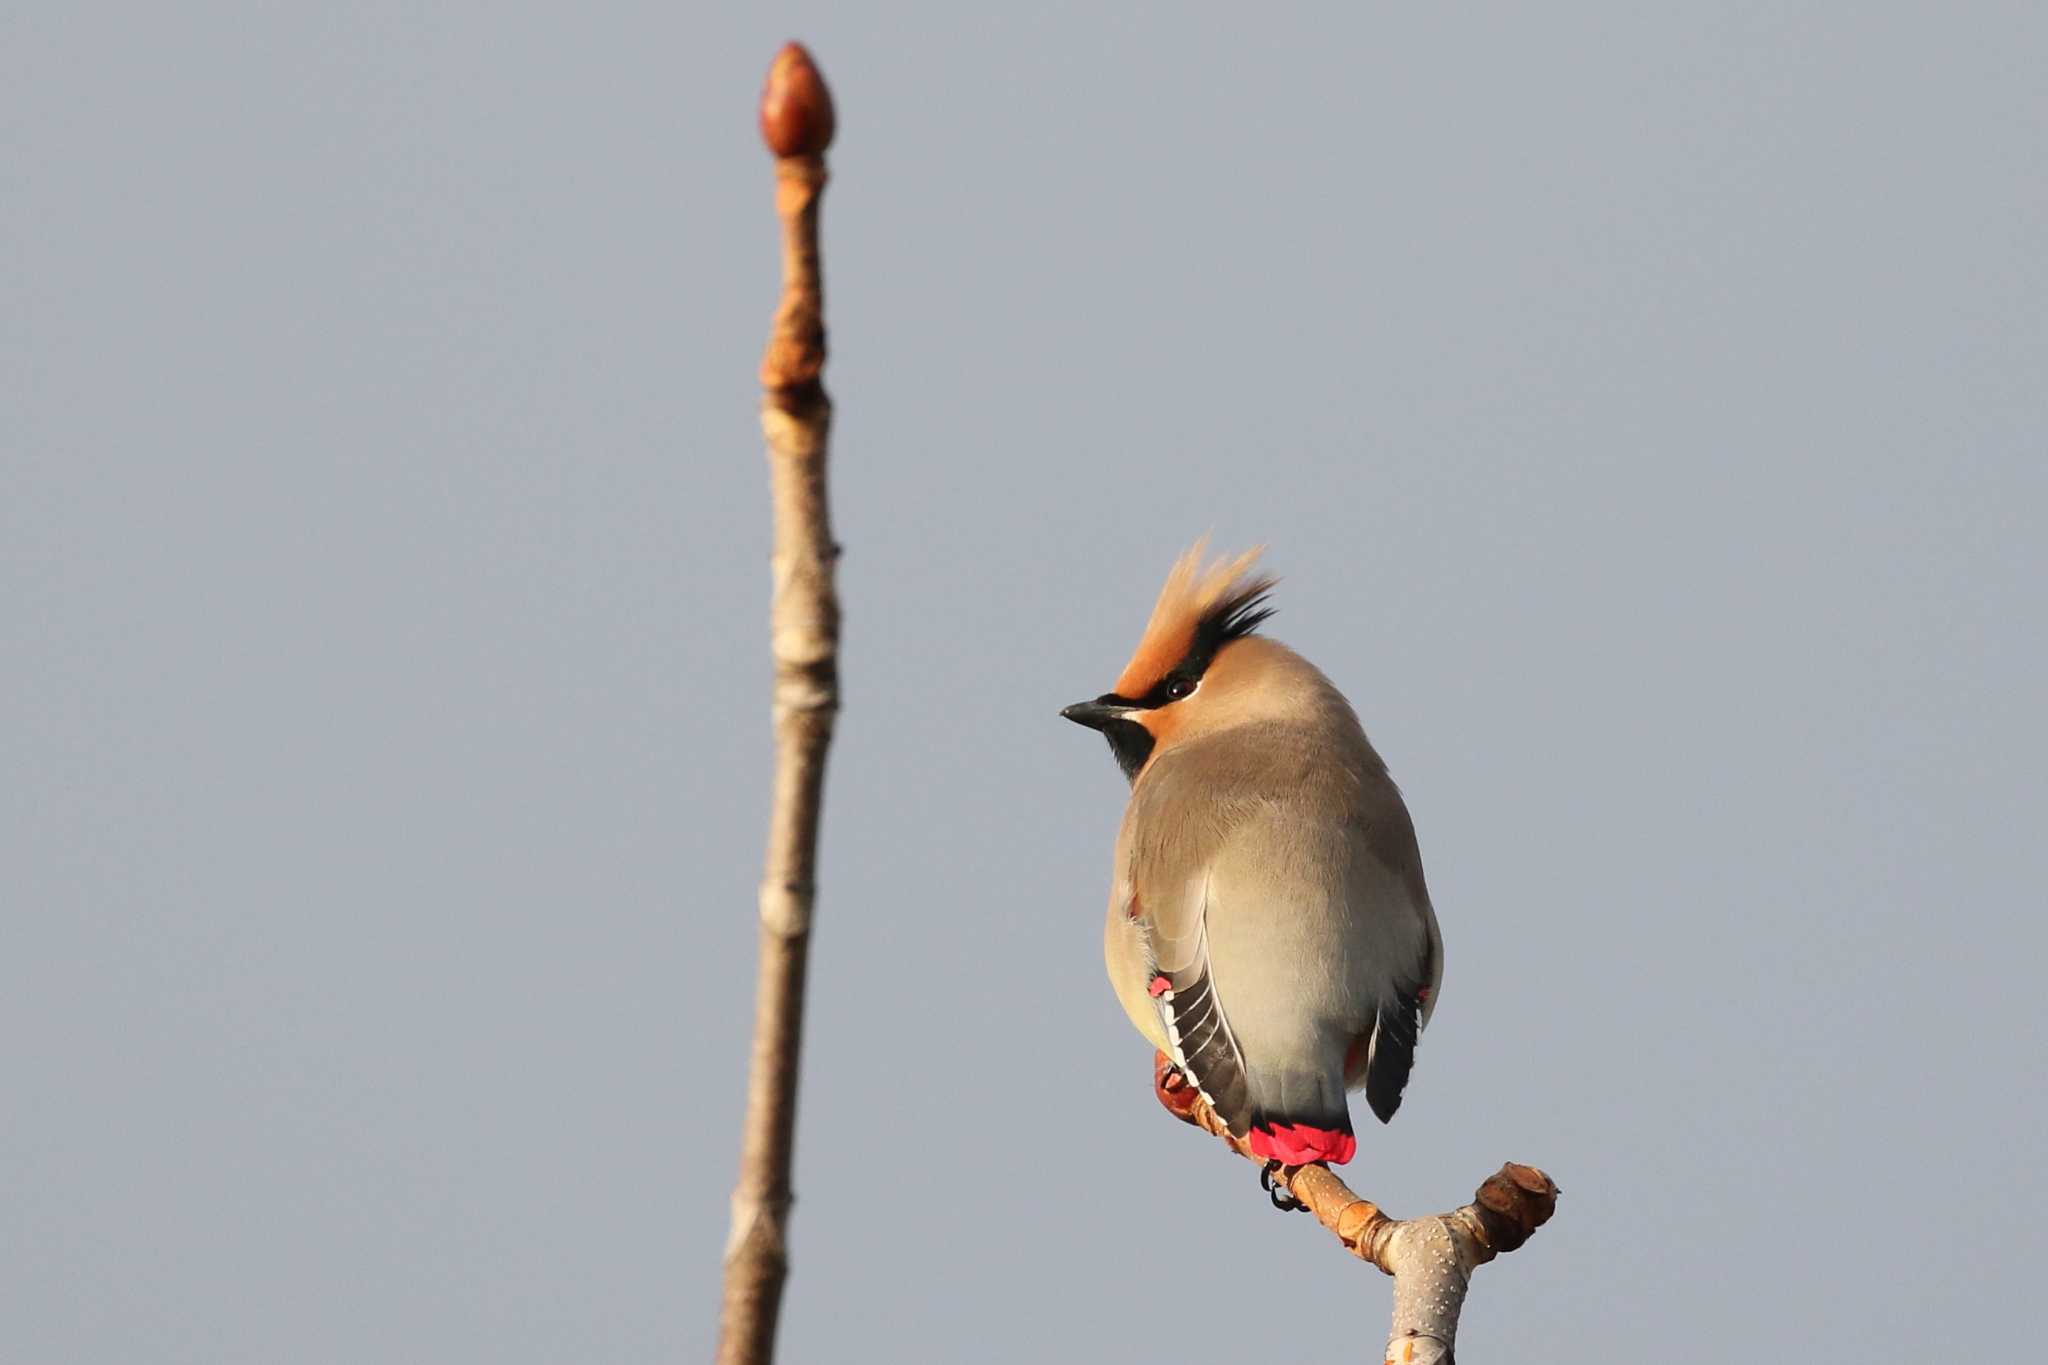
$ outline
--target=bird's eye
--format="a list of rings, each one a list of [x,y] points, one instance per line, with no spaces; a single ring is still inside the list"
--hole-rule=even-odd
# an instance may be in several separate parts
[[[1187,679],[1177,678],[1168,682],[1165,691],[1165,695],[1169,701],[1177,701],[1190,695],[1195,689],[1195,683]]]

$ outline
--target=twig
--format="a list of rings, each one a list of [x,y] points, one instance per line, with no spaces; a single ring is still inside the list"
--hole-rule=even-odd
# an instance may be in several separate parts
[[[823,152],[833,136],[834,114],[830,95],[805,49],[791,42],[778,53],[769,71],[760,106],[761,132],[776,160],[776,208],[782,224],[783,291],[761,367],[762,419],[771,478],[774,530],[771,636],[775,667],[773,709],[776,750],[774,793],[760,901],[760,953],[753,1040],[738,1180],[732,1198],[718,1353],[719,1365],[764,1365],[772,1359],[781,1294],[788,1267],[786,1238],[808,940],[815,892],[815,864],[825,760],[838,707],[837,647],[839,618],[825,480],[831,404],[819,378],[826,357],[818,242],[818,200],[827,178]]]
[[[1405,1220],[1390,1219],[1377,1205],[1357,1195],[1326,1165],[1283,1167],[1274,1173],[1274,1182],[1309,1209],[1348,1251],[1394,1277],[1393,1318],[1385,1359],[1388,1365],[1431,1365],[1452,1361],[1457,1323],[1473,1269],[1519,1247],[1553,1214],[1559,1190],[1547,1174],[1533,1167],[1509,1162],[1480,1186],[1473,1202],[1444,1214]],[[1248,1159],[1263,1163],[1227,1126],[1162,1053],[1155,1055],[1155,1092],[1169,1112],[1219,1138]]]

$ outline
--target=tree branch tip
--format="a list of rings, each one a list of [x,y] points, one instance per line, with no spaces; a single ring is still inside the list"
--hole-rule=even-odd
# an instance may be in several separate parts
[[[1481,1185],[1474,1196],[1488,1248],[1497,1253],[1515,1250],[1553,1216],[1560,1191],[1549,1175],[1537,1168],[1510,1161]]]
[[[779,158],[821,156],[836,132],[836,114],[830,92],[808,50],[801,44],[791,40],[778,51],[768,71],[758,108],[761,131],[769,150]]]
[[[823,152],[834,134],[832,98],[808,53],[794,42],[779,51],[766,76],[757,112],[762,136],[774,156],[775,206],[781,229],[782,291],[759,373],[764,389],[760,419],[766,447],[773,526],[770,644],[774,665],[771,699],[775,744],[774,787],[758,916],[760,929],[754,1030],[741,1135],[741,1167],[732,1211],[716,1358],[720,1365],[770,1365],[787,1266],[786,1225],[794,1200],[789,1185],[817,848],[825,760],[839,707],[837,657],[839,612],[829,560],[837,553],[831,537],[825,475],[831,404],[820,380],[826,345],[818,232],[819,198],[828,177]]]

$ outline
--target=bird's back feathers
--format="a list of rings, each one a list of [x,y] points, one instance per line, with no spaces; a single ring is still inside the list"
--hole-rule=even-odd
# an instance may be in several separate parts
[[[1375,1113],[1390,1118],[1406,1080],[1416,1038],[1414,989],[1435,979],[1441,954],[1406,812],[1382,765],[1354,724],[1348,737],[1297,722],[1235,727],[1167,751],[1146,772],[1134,792],[1119,847],[1119,895],[1109,926],[1113,975],[1165,977],[1170,997],[1119,989],[1142,1031],[1154,1012],[1162,1019],[1167,1047],[1234,1131],[1265,1133],[1283,1159],[1348,1155],[1347,1082],[1364,1085]]]

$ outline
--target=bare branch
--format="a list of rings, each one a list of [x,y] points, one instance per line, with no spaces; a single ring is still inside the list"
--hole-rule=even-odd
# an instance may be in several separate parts
[[[1385,1359],[1389,1365],[1429,1365],[1452,1361],[1457,1322],[1474,1268],[1519,1247],[1553,1214],[1559,1190],[1547,1174],[1533,1167],[1509,1162],[1480,1186],[1473,1202],[1444,1214],[1405,1220],[1394,1219],[1354,1192],[1325,1164],[1278,1168],[1273,1181],[1302,1204],[1351,1252],[1394,1278],[1393,1320]],[[1264,1164],[1243,1139],[1238,1139],[1162,1053],[1156,1053],[1154,1082],[1159,1101],[1177,1117],[1217,1137],[1247,1159]]]
[[[759,908],[760,952],[753,1040],[738,1182],[733,1193],[717,1360],[722,1365],[765,1365],[772,1357],[782,1289],[787,1275],[787,1227],[806,969],[825,761],[838,707],[837,651],[839,620],[826,484],[831,403],[820,381],[825,349],[818,239],[818,201],[827,178],[823,154],[835,127],[831,97],[806,51],[793,42],[777,53],[764,87],[760,112],[764,140],[776,157],[776,207],[782,226],[783,292],[760,370],[773,511],[771,638],[775,669],[772,699],[776,750],[774,792]]]

